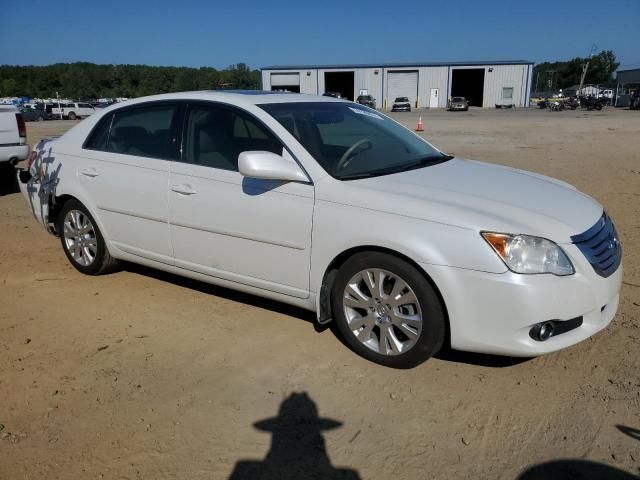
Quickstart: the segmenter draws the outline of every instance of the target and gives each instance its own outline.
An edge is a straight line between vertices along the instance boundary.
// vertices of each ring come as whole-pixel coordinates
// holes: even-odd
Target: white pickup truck
[[[77,118],[85,118],[95,113],[95,108],[88,103],[59,103],[61,104],[54,103],[51,111],[54,117],[55,118],[59,118],[61,114],[64,119],[74,120]]]
[[[29,148],[26,137],[26,126],[22,115],[18,109],[12,106],[6,105],[0,105],[0,163],[9,162],[15,165],[18,161],[25,160],[29,154]]]

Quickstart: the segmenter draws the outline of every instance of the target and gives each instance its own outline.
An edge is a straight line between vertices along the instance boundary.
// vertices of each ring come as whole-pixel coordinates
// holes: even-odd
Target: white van
[[[19,161],[27,159],[29,152],[29,148],[26,137],[26,126],[22,115],[18,109],[12,106],[6,105],[0,105],[0,162],[10,162],[14,164]]]
[[[64,119],[74,120],[77,118],[82,118],[87,117],[95,113],[95,108],[91,104],[87,103],[60,103],[60,108],[58,108],[58,104],[54,102],[54,108],[52,108],[52,112],[55,118],[59,118],[61,112]]]

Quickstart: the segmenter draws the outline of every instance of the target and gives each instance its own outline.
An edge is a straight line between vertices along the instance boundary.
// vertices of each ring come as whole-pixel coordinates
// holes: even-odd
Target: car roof
[[[331,97],[292,93],[275,92],[255,90],[226,90],[224,91],[196,91],[171,93],[142,97],[115,104],[119,107],[152,101],[173,100],[193,100],[216,101],[242,106],[265,104],[269,103],[312,102],[345,102],[345,99],[338,99]]]

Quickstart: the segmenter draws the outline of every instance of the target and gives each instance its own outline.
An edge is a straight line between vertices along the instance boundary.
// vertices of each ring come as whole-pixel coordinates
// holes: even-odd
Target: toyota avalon
[[[320,323],[335,322],[346,343],[361,356],[389,367],[406,368],[421,363],[446,345],[461,350],[518,356],[537,356],[576,344],[606,327],[617,312],[622,275],[620,243],[612,219],[596,201],[566,183],[534,173],[450,156],[388,117],[362,105],[328,97],[260,92],[189,92],[140,98],[101,109],[59,138],[42,140],[31,156],[28,169],[19,173],[21,188],[37,220],[59,239],[69,262],[83,274],[98,275],[112,271],[120,261],[130,261],[314,310]]]

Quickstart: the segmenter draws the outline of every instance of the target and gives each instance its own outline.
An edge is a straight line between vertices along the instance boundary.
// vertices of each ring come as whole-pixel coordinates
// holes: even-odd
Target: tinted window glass
[[[107,142],[109,134],[109,130],[111,125],[112,115],[108,115],[102,119],[92,133],[85,145],[84,148],[96,150],[106,150]]]
[[[185,133],[185,161],[190,163],[227,170],[238,171],[238,155],[244,151],[259,150],[282,154],[282,145],[275,137],[256,121],[248,116],[234,110],[215,106],[203,106],[195,105],[190,108]]]
[[[176,143],[172,133],[172,122],[177,108],[173,105],[162,105],[127,109],[123,111],[116,112],[111,126],[108,144],[108,151],[124,154],[163,159],[176,159]]]

